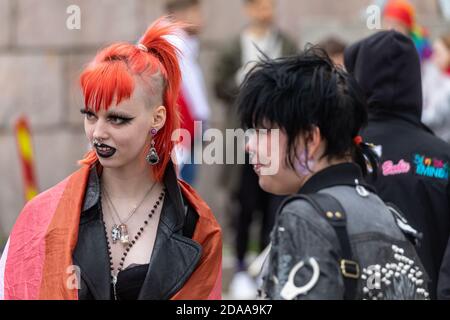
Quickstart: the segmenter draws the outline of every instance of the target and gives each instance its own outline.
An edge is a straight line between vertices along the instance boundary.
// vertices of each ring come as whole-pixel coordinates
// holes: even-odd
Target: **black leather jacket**
[[[191,214],[197,215],[184,199],[178,185],[176,176],[172,166],[168,166],[164,180],[164,184],[167,189],[166,198],[163,205],[155,243],[147,274],[138,299],[143,300],[163,300],[170,299],[185,283],[189,278],[199,262],[202,252],[201,245],[189,238],[182,235],[187,211],[191,210]],[[84,201],[80,223],[78,242],[73,255],[74,264],[80,267],[81,273],[81,286],[79,293],[79,300],[111,300],[111,282],[109,260],[104,224],[98,205],[100,197],[100,184],[95,166],[91,171]]]
[[[371,186],[365,184],[360,169],[354,164],[347,163],[334,166],[319,172],[310,178],[299,193],[303,194],[328,193],[340,202],[347,217],[347,230],[354,259],[360,265],[360,272],[357,281],[356,299],[419,299],[428,297],[427,288],[428,278],[412,244],[407,240],[394,219],[393,215],[376,194]],[[260,292],[261,298],[274,299],[289,299],[283,293],[289,282],[289,275],[293,276],[293,284],[298,288],[304,288],[303,292],[290,298],[294,299],[319,300],[327,299],[338,300],[344,299],[344,280],[339,261],[343,254],[335,231],[328,221],[305,200],[294,200],[281,207],[271,236],[272,244],[268,258],[264,265],[262,274],[263,282]],[[414,268],[418,268],[413,277],[420,283],[404,295],[399,290],[398,282],[409,283],[406,277]],[[391,276],[387,276],[394,263],[398,267]],[[423,294],[416,294],[415,289],[424,289]],[[381,286],[381,290],[376,290],[377,281]],[[402,274],[404,268],[408,269],[406,275]],[[379,271],[379,276],[371,277]],[[406,268],[407,261],[412,264]]]

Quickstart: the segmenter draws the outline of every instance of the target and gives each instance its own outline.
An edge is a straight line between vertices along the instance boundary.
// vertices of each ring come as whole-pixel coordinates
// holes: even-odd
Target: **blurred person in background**
[[[421,62],[429,59],[432,53],[432,48],[429,39],[428,30],[420,25],[417,21],[415,7],[407,0],[387,0],[383,8],[383,20],[382,18],[383,29],[388,30],[395,30],[411,38],[413,41],[419,54]]]
[[[249,71],[264,55],[273,59],[284,56],[296,54],[298,50],[296,44],[276,26],[275,10],[277,0],[243,0],[243,9],[248,19],[248,23],[237,37],[228,43],[223,49],[215,67],[215,94],[225,104],[226,124],[227,129],[239,128],[234,102],[240,85]],[[261,223],[259,245],[259,250],[263,250],[269,243],[269,235],[273,225],[276,210],[282,199],[265,192],[259,187],[257,177],[247,159],[245,165],[225,165],[221,180],[231,195],[231,202],[229,206],[230,214],[233,220],[233,230],[236,230],[235,248],[236,254],[236,274],[230,285],[230,293],[232,297],[240,299],[255,298],[256,287],[253,280],[247,273],[246,256],[249,245],[252,223],[255,219],[255,214],[259,213]],[[226,146],[226,153],[235,144]]]
[[[344,41],[334,36],[329,36],[318,43],[319,47],[325,50],[325,51],[328,55],[335,65],[342,67],[344,66],[344,52],[347,45]]]
[[[448,43],[449,39],[445,36],[440,37],[432,46],[428,37],[428,31],[417,23],[416,10],[414,6],[407,0],[388,0],[384,6],[383,15],[383,27],[388,30],[393,29],[411,38],[416,46],[421,62],[423,101],[423,108],[422,121],[432,129],[437,136],[448,142],[450,141],[450,130],[448,126],[450,122],[450,117],[449,86],[448,82],[449,74]]]
[[[80,80],[85,105],[81,112],[84,119],[84,127],[91,149],[80,162],[81,168],[65,180],[34,198],[26,204],[15,224],[0,262],[0,300],[118,300],[221,299],[222,230],[207,205],[188,184],[178,179],[171,158],[174,145],[171,134],[180,127],[176,104],[181,83],[181,77],[176,48],[168,41],[167,36],[176,36],[180,25],[161,19],[150,26],[137,45],[125,42],[115,43],[101,50],[83,71]]]
[[[433,49],[433,54],[431,60],[424,67],[423,91],[424,93],[424,108],[422,118],[423,122],[431,128],[437,136],[450,143],[450,33],[440,37],[434,42]]]
[[[409,223],[424,235],[417,250],[431,281],[429,286],[431,298],[436,298],[437,279],[450,232],[450,183],[449,179],[450,145],[438,138],[421,122],[422,110],[422,89],[420,60],[413,42],[410,38],[393,30],[377,33],[348,47],[345,53],[345,65],[348,71],[354,75],[367,96],[369,109],[369,124],[361,133],[365,141],[378,145],[381,156],[381,163],[376,179],[369,177],[367,181],[375,186],[381,198],[386,202],[395,204],[402,211]]]
[[[167,13],[175,20],[186,24],[179,37],[173,38],[172,43],[180,50],[179,60],[182,76],[182,83],[180,95],[178,102],[181,114],[181,127],[189,132],[191,140],[182,142],[179,163],[181,170],[180,174],[182,179],[191,184],[195,184],[196,179],[199,169],[199,165],[194,164],[195,145],[201,147],[202,143],[202,136],[203,132],[194,132],[194,122],[202,123],[204,129],[210,117],[210,107],[208,102],[206,86],[204,80],[203,73],[199,64],[200,41],[199,36],[204,26],[203,15],[201,5],[201,0],[167,0],[165,6]]]
[[[434,130],[436,134],[448,142],[450,142],[450,33],[439,38],[434,44],[433,56],[432,57],[434,77],[429,77],[430,82],[424,82],[430,86],[430,90],[424,90],[425,93],[433,93],[433,96],[426,98],[427,107],[424,111],[423,120],[427,124]],[[445,256],[444,257],[440,272],[438,286],[438,299],[450,300],[450,238],[449,240]],[[427,75],[433,74],[431,70]]]

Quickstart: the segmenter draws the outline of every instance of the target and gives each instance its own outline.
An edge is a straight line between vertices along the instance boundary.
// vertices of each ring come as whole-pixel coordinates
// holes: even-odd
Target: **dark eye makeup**
[[[110,119],[113,124],[127,124],[131,122],[134,118],[129,117],[115,112],[110,112],[108,115],[108,119]]]
[[[80,109],[80,113],[83,115],[93,115],[95,114],[90,111],[85,109]]]
[[[118,125],[122,125],[130,123],[134,118],[123,115],[117,112],[109,112],[108,115],[108,121],[109,121],[113,124]],[[87,119],[89,119],[96,116],[94,112],[84,109],[80,109],[81,114],[85,115]]]

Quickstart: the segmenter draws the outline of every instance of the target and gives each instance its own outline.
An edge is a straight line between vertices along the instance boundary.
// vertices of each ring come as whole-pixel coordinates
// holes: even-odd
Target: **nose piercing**
[[[94,138],[93,140],[93,144],[94,146],[98,146],[102,144],[103,140],[104,139],[98,138]]]

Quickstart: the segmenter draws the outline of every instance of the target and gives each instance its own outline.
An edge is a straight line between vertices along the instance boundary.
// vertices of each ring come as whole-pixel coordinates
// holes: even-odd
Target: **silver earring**
[[[157,133],[157,131],[156,129],[152,129],[151,132],[153,139],[152,141],[150,150],[147,156],[146,157],[147,162],[151,165],[153,166],[158,164],[160,162],[160,158],[155,147],[155,137]]]

